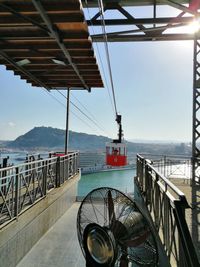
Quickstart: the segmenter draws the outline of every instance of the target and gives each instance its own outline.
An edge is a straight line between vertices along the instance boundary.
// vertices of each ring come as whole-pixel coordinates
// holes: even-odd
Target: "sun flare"
[[[194,20],[194,21],[190,23],[187,27],[187,32],[190,33],[195,33],[199,31],[200,29],[200,21],[198,20]]]

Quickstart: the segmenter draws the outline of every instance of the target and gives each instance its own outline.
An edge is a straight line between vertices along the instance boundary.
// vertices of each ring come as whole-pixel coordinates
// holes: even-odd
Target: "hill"
[[[19,136],[17,139],[9,143],[8,146],[9,148],[24,149],[30,150],[35,149],[57,149],[59,150],[64,148],[65,131],[60,129],[49,127],[36,127],[31,130],[23,135]],[[110,141],[110,139],[106,137],[102,136],[92,135],[70,131],[69,134],[69,145],[70,149],[85,150],[93,150],[102,149],[105,147],[105,143]]]
[[[60,129],[49,127],[36,127],[31,130],[23,135],[19,136],[16,140],[8,142],[7,147],[11,149],[26,150],[52,150],[56,151],[60,150],[63,151],[64,147],[65,131]],[[171,154],[175,154],[190,155],[191,151],[191,147],[187,144],[181,143],[138,143],[126,142],[128,148],[128,152],[134,154],[139,153],[162,154],[168,155]],[[105,151],[105,143],[112,140],[104,136],[100,136],[70,131],[69,136],[69,148],[75,150],[86,151],[96,151],[98,150]]]

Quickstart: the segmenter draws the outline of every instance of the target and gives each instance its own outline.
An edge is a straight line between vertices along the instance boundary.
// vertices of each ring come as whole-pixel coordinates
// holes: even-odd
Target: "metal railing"
[[[148,209],[151,214],[155,227],[158,232],[164,248],[172,266],[185,267],[197,267],[199,264],[197,256],[192,240],[185,217],[185,209],[189,207],[184,194],[162,174],[152,166],[151,161],[137,154],[137,179],[146,204]]]
[[[190,183],[191,179],[191,173],[192,175],[191,166],[192,166],[191,157],[187,156],[179,155],[158,155],[146,154],[142,154],[143,157],[148,159],[151,160],[153,166],[162,174],[166,177],[169,178],[181,178],[185,180],[185,182],[186,182]]]
[[[16,218],[26,209],[30,207],[40,200],[45,197],[48,192],[54,188],[58,187],[66,181],[78,173],[79,157],[79,152],[74,152],[64,156],[58,157],[54,157],[41,160],[32,161],[19,165],[0,169],[0,225],[7,223]]]

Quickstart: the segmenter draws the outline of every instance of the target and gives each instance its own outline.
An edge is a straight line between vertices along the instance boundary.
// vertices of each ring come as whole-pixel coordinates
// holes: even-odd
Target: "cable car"
[[[117,116],[116,120],[119,126],[119,130],[118,139],[116,139],[109,143],[106,143],[106,165],[115,166],[126,166],[127,164],[127,149],[125,143],[122,142],[122,134],[121,115],[117,115]]]

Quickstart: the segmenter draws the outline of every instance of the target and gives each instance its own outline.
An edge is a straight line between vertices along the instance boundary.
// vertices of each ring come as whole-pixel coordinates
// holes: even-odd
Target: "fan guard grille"
[[[84,255],[87,260],[88,254],[94,263],[95,262],[94,266],[117,266],[120,261],[125,258],[127,262],[136,263],[132,266],[157,266],[158,257],[156,241],[154,236],[154,232],[151,224],[139,207],[136,202],[129,198],[121,192],[115,189],[106,187],[102,187],[92,191],[85,197],[80,206],[77,217],[77,229],[79,242]]]

